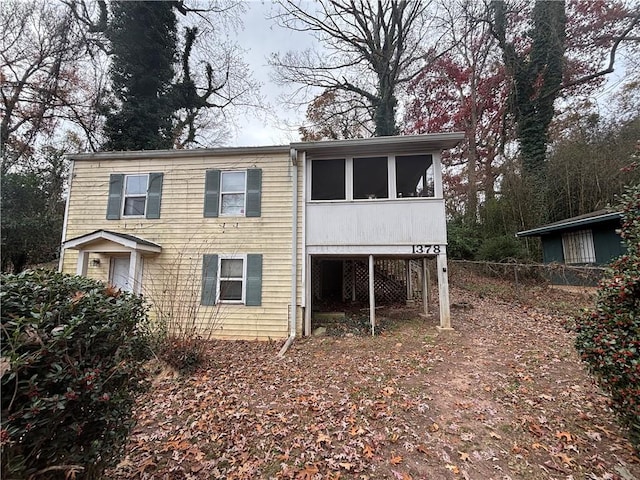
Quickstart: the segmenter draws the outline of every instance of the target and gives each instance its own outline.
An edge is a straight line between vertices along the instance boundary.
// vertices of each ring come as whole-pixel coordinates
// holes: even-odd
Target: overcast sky
[[[276,118],[272,118],[267,121],[262,121],[250,115],[245,118],[239,118],[238,132],[233,132],[232,138],[227,142],[227,146],[251,146],[288,144],[293,141],[299,141],[297,127],[304,121],[304,109],[297,111],[293,109],[282,107],[278,97],[283,93],[283,89],[270,80],[268,61],[270,54],[290,50],[302,50],[311,46],[313,42],[313,38],[307,34],[278,27],[273,21],[267,18],[273,7],[270,2],[250,1],[247,13],[243,15],[244,29],[239,32],[238,43],[246,52],[245,61],[252,68],[255,77],[262,85],[262,92],[268,103],[273,106],[272,112]],[[294,127],[287,128],[286,123]]]

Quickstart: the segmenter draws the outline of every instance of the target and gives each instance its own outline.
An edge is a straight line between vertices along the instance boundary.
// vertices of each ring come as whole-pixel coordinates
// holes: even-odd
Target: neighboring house
[[[543,262],[548,264],[555,263],[573,267],[600,267],[608,264],[615,258],[624,253],[625,248],[618,231],[620,227],[621,213],[604,210],[594,212],[570,218],[533,229],[516,233],[517,237],[526,237],[537,236],[541,238],[543,254]],[[576,268],[570,268],[553,272],[550,280],[555,284],[584,285],[596,285],[602,269]]]
[[[375,307],[377,261],[384,259],[420,260],[424,272],[428,259],[437,259],[441,328],[450,328],[446,251],[446,227],[440,159],[440,151],[454,146],[464,137],[459,133],[295,143],[285,146],[251,147],[160,151],[112,152],[72,155],[70,187],[64,225],[60,270],[107,281],[121,289],[144,294],[156,308],[156,315],[193,320],[198,326],[215,329],[214,335],[223,338],[284,338],[310,334],[313,307],[323,287],[336,290],[367,291],[370,307]],[[369,272],[364,281],[354,273],[359,264]],[[375,323],[375,308],[370,308],[372,327]]]

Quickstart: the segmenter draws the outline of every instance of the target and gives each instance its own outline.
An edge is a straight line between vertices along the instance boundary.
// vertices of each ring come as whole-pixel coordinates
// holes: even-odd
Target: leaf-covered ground
[[[211,342],[207,367],[188,377],[160,377],[136,407],[137,424],[122,462],[108,474],[110,478],[202,479],[483,479],[640,479],[640,464],[609,409],[606,397],[601,395],[579,361],[563,323],[579,305],[591,302],[587,296],[538,287],[521,287],[517,292],[505,283],[465,275],[451,283],[453,309],[454,333],[439,335],[436,331],[437,317],[420,318],[415,310],[401,308],[382,310],[386,329],[376,338],[352,334],[316,337],[296,341],[283,359],[275,358],[281,343],[237,342]]]

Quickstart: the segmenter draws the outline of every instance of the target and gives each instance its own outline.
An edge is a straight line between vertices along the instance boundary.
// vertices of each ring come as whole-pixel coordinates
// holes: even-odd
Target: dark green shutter
[[[123,174],[110,174],[109,192],[106,218],[110,220],[115,220],[120,218],[120,212],[121,212],[123,188],[124,176]]]
[[[201,304],[204,305],[215,305],[216,301],[217,278],[218,264],[218,255],[214,254],[205,254],[203,257],[202,281]]]
[[[218,217],[219,213],[219,204],[220,180],[221,174],[220,170],[207,170],[205,180],[204,217]]]
[[[246,213],[246,217],[261,217],[261,191],[262,169],[249,169],[247,172],[247,184]]]
[[[149,184],[147,194],[147,198],[146,219],[156,219],[160,218],[160,211],[162,190],[163,178],[163,173],[149,173]]]
[[[248,306],[260,306],[262,297],[262,254],[247,254],[247,270],[246,299],[245,304]]]

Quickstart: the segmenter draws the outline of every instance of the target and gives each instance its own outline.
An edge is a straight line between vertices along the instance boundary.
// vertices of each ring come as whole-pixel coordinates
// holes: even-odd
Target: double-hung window
[[[261,217],[261,211],[262,169],[253,168],[239,171],[207,170],[205,178],[204,207],[204,217],[219,217],[223,216],[246,217]]]
[[[217,288],[219,301],[224,302],[243,302],[244,296],[245,270],[245,262],[243,258],[221,258],[219,267],[220,273]]]
[[[123,197],[123,216],[144,216],[146,210],[148,182],[148,174],[142,175],[126,175],[125,177]]]
[[[245,214],[246,171],[234,171],[232,172],[221,172],[221,206],[220,215],[241,216]]]
[[[202,305],[214,305],[220,303],[226,303],[243,304],[249,306],[260,306],[262,299],[262,254],[204,254],[203,259],[202,294],[201,301]]]
[[[109,190],[106,219],[115,220],[128,217],[144,217],[148,219],[159,219],[160,215],[163,180],[163,172],[155,173],[111,174],[109,181]]]

